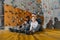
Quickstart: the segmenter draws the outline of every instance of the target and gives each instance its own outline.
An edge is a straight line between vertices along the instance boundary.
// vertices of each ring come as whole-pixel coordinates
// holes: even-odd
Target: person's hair
[[[26,21],[28,20],[23,20]]]
[[[58,19],[56,16],[54,19],[55,22],[59,20]]]
[[[36,15],[36,13],[32,13],[35,15]]]

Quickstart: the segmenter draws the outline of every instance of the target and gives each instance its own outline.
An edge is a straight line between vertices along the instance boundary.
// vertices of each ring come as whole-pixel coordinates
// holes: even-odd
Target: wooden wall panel
[[[31,13],[27,11],[22,10],[18,8],[15,8],[9,5],[6,5],[5,3],[4,8],[4,25],[7,26],[17,26],[22,24],[25,19],[26,16],[31,16]]]

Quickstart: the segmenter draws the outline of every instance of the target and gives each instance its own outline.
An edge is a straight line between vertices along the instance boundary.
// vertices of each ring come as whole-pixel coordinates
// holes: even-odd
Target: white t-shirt
[[[34,22],[32,22],[30,23],[31,27],[30,25],[30,30],[32,30],[32,29],[37,27],[38,26],[38,22],[36,21]]]

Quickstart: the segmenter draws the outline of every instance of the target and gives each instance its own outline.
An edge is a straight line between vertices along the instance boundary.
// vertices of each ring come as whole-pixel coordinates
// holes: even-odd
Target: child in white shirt
[[[38,23],[36,20],[37,19],[33,16],[31,20],[33,21],[30,23],[30,31],[34,32],[37,31]]]

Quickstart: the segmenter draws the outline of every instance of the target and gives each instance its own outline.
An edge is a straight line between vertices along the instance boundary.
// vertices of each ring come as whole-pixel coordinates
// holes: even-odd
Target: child
[[[38,31],[38,22],[37,22],[35,17],[33,16],[31,20],[32,20],[30,24],[30,30],[29,31],[34,33],[34,32]]]

